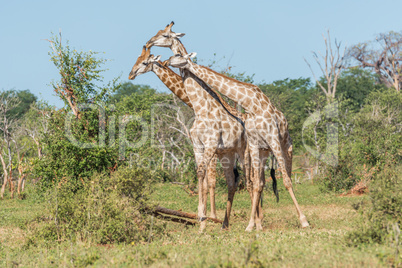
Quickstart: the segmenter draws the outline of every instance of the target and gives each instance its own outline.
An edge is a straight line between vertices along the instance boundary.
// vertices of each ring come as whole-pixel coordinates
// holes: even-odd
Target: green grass
[[[34,197],[29,195],[26,200],[0,200],[0,267],[41,267],[76,266],[81,267],[90,265],[103,267],[110,266],[120,267],[143,266],[165,267],[169,266],[180,267],[228,267],[251,266],[308,267],[346,266],[350,267],[363,266],[368,267],[389,266],[390,257],[394,251],[390,246],[366,245],[358,247],[347,247],[344,236],[347,232],[354,229],[360,218],[359,214],[352,208],[352,204],[362,201],[367,197],[345,197],[333,194],[320,192],[317,186],[309,183],[295,185],[297,198],[312,228],[301,229],[297,218],[297,214],[289,195],[283,186],[279,183],[280,195],[280,202],[276,203],[270,188],[264,192],[264,230],[260,232],[245,233],[245,229],[249,219],[250,203],[248,194],[244,191],[236,193],[232,214],[230,231],[223,231],[218,224],[209,223],[205,232],[200,234],[197,227],[186,227],[178,223],[166,222],[164,236],[149,242],[145,241],[137,244],[129,244],[99,245],[88,242],[75,242],[69,241],[44,245],[26,247],[26,238],[30,231],[28,227],[31,220],[44,214],[43,203],[35,201]],[[161,206],[196,213],[198,202],[198,196],[188,196],[179,185],[167,184],[157,184],[152,199]],[[218,189],[216,197],[218,217],[222,219],[226,202],[226,189]]]

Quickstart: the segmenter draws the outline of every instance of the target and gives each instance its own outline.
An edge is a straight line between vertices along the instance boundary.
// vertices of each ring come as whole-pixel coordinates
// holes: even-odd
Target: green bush
[[[83,182],[69,179],[63,180],[57,184],[49,191],[46,199],[48,216],[37,220],[32,226],[33,232],[29,242],[39,241],[50,242],[54,241],[77,240],[103,244],[110,243],[129,243],[149,239],[160,232],[161,228],[157,226],[152,226],[152,235],[149,230],[152,224],[151,218],[146,212],[150,207],[148,199],[151,192],[152,174],[148,170],[139,168],[121,168],[110,176],[99,174],[93,175],[88,182]]]
[[[338,165],[334,167],[325,165],[324,169],[322,183],[323,189],[334,191],[343,191],[351,189],[356,183],[362,180],[368,182],[373,179],[375,180],[378,173],[383,171],[387,165],[395,167],[396,164],[402,162],[402,156],[400,148],[402,147],[401,123],[402,121],[402,95],[393,89],[388,89],[383,91],[373,92],[367,97],[365,106],[352,119],[353,129],[348,135],[339,134],[339,140]]]
[[[320,183],[320,189],[325,192],[326,191],[333,191],[335,192],[340,191],[344,192],[346,190],[351,189],[355,185],[358,180],[353,171],[354,169],[354,163],[350,155],[346,155],[343,157],[339,156],[338,165],[334,167],[329,166],[324,168],[322,180],[321,178]]]
[[[95,146],[92,148],[86,148],[76,145],[67,138],[65,128],[65,123],[66,119],[69,115],[66,110],[53,111],[48,124],[49,131],[43,137],[42,142],[44,149],[44,156],[40,159],[36,159],[34,166],[34,171],[36,176],[41,178],[40,184],[45,190],[50,187],[61,178],[70,178],[79,182],[82,178],[86,183],[92,175],[97,172],[101,173],[108,172],[115,166],[118,161],[118,148],[115,146]],[[76,119],[72,119],[71,126],[71,133],[74,133],[74,137],[80,142],[97,145],[99,138],[99,112],[95,110],[83,111],[81,120]]]
[[[120,195],[129,199],[137,204],[144,205],[147,203],[149,195],[150,195],[152,190],[151,186],[155,181],[154,176],[156,175],[148,169],[133,166],[132,168],[126,167],[120,168],[115,172],[111,174],[110,178],[106,179],[104,183],[109,183],[116,191]],[[107,185],[104,186],[107,187]]]
[[[402,166],[395,167],[388,167],[382,171],[370,185],[370,191],[369,195],[370,199],[370,203],[359,207],[359,211],[363,215],[363,219],[357,231],[350,233],[347,238],[351,244],[368,243],[384,243],[388,241],[392,244],[394,244],[401,239],[400,231],[398,231],[402,226],[402,179],[401,174],[402,170]]]

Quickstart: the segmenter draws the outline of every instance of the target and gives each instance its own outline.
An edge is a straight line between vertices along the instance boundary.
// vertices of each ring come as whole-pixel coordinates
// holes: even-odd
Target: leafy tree
[[[354,127],[349,136],[339,136],[339,164],[334,167],[325,167],[323,182],[327,189],[339,191],[348,190],[358,182],[368,183],[384,170],[389,168],[394,169],[398,164],[402,162],[402,154],[400,149],[402,146],[402,135],[400,135],[402,128],[402,99],[399,93],[393,89],[389,89],[385,91],[377,91],[370,93],[366,100],[364,106],[353,118],[353,123]]]
[[[91,51],[87,52],[74,50],[70,48],[69,44],[63,45],[61,34],[60,37],[54,36],[48,41],[51,43],[52,50],[49,54],[54,65],[58,68],[61,80],[51,83],[57,95],[64,101],[65,105],[70,107],[75,116],[80,117],[79,105],[86,103],[94,103],[105,102],[112,92],[116,91],[119,86],[117,82],[118,78],[115,78],[106,85],[102,85],[103,79],[102,74],[105,70],[100,68],[107,60],[95,57],[100,53]]]
[[[102,69],[105,60],[96,58],[97,53],[91,51],[87,52],[73,50],[68,45],[63,45],[60,38],[54,37],[50,40],[52,51],[50,55],[52,61],[59,71],[61,79],[52,83],[56,94],[65,102],[65,109],[54,110],[49,113],[48,129],[46,133],[42,133],[43,138],[40,143],[43,148],[43,156],[36,161],[35,169],[38,176],[42,178],[43,185],[47,186],[52,183],[66,177],[76,180],[86,181],[94,172],[109,172],[115,169],[118,163],[118,148],[115,143],[106,147],[106,143],[110,136],[117,140],[114,130],[109,131],[108,119],[113,115],[113,108],[105,107],[104,102],[108,100],[111,93],[118,89],[117,78],[105,85],[103,84]]]
[[[0,145],[0,158],[3,171],[3,183],[0,194],[2,199],[4,198],[4,194],[7,183],[10,183],[11,193],[11,197],[13,197],[14,188],[13,184],[12,175],[12,169],[13,163],[12,163],[15,153],[15,148],[13,148],[13,144],[14,136],[17,125],[16,113],[11,112],[17,108],[20,102],[15,92],[11,91],[0,92],[0,128],[1,132]]]
[[[193,114],[192,110],[179,100],[174,94],[159,93],[152,89],[148,89],[144,91],[138,91],[122,98],[121,101],[114,103],[118,114],[123,119],[125,115],[129,115],[137,119],[130,121],[126,126],[125,131],[128,142],[139,141],[142,135],[146,134],[147,139],[143,145],[139,148],[126,148],[130,155],[134,154],[138,165],[145,165],[154,169],[161,169],[170,170],[169,173],[176,173],[175,169],[180,166],[182,174],[186,173],[185,169],[189,167],[189,161],[193,162],[193,151],[187,135],[192,122]],[[148,133],[145,133],[144,124],[148,129]],[[184,176],[179,176],[178,180],[182,180]]]
[[[156,91],[149,86],[147,85],[136,85],[130,82],[125,82],[120,85],[120,86],[116,91],[110,98],[110,102],[113,103],[121,101],[124,97],[129,96],[133,94],[142,95],[142,94],[149,95],[156,93]]]
[[[371,92],[380,90],[383,86],[378,83],[379,79],[378,77],[369,71],[361,68],[352,68],[344,71],[340,76],[338,80],[337,91],[337,95],[341,97],[350,101],[349,105],[349,109],[353,112],[358,112],[364,104],[366,98]]]
[[[401,238],[400,228],[402,223],[402,179],[401,175],[402,167],[402,134],[402,96],[395,89],[391,88],[381,92],[372,92],[368,98],[366,104],[356,118],[357,125],[354,137],[355,145],[350,146],[349,161],[353,158],[354,164],[351,169],[351,176],[360,182],[370,186],[368,203],[359,204],[358,209],[363,216],[359,228],[349,234],[347,238],[351,244],[369,243],[392,244],[396,247],[396,263],[401,262],[400,255],[398,261],[398,244]],[[348,157],[345,152],[344,159]]]
[[[12,109],[8,112],[8,115],[13,118],[20,118],[30,109],[30,105],[35,102],[37,101],[37,97],[32,93],[28,90],[20,90],[12,89],[10,90],[4,91],[3,90],[2,95],[7,96],[13,96],[17,98],[18,100],[18,104]]]
[[[43,145],[41,142],[44,136],[48,133],[49,129],[49,125],[48,124],[55,107],[50,106],[45,102],[41,101],[37,102],[31,104],[30,109],[26,112],[21,120],[21,126],[23,130],[25,135],[29,137],[34,143],[36,145],[32,146],[32,151],[36,151],[31,156],[37,155],[38,159],[42,157]]]

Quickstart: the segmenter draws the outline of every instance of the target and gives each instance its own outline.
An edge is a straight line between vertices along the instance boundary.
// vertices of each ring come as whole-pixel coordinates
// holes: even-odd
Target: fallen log
[[[171,182],[171,184],[183,185],[187,185],[185,183],[179,182]]]
[[[171,217],[163,215],[162,214],[158,212],[154,212],[154,215],[158,218],[163,220],[167,220],[175,222],[180,223],[187,225],[191,225],[193,226],[197,224],[197,222],[195,222],[183,219]]]
[[[179,211],[161,207],[160,206],[156,206],[158,207],[155,207],[154,212],[161,213],[169,215],[173,215],[173,216],[185,218],[194,219],[198,220],[198,216],[196,214]],[[212,221],[212,222],[221,224],[224,222],[222,221],[214,218],[206,217],[206,219]]]

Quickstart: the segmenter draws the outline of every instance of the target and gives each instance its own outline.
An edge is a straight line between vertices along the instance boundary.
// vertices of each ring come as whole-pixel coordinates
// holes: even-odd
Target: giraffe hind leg
[[[252,189],[252,206],[249,224],[246,229],[246,231],[251,232],[256,224],[257,214],[258,209],[260,205],[260,201],[261,195],[265,182],[262,178],[261,171],[261,166],[263,166],[260,156],[260,151],[258,147],[254,146],[250,148],[251,170],[250,168],[251,173]]]
[[[228,196],[226,209],[224,221],[222,227],[222,229],[227,229],[229,226],[229,222],[231,210],[234,198],[235,193],[237,188],[239,176],[237,169],[235,165],[236,163],[234,154],[229,154],[231,155],[225,155],[225,156],[221,158],[222,167],[223,167],[227,184],[228,190]]]
[[[281,170],[283,177],[283,182],[291,197],[297,211],[302,228],[308,227],[309,225],[307,220],[305,216],[302,212],[294,193],[291,180],[291,171],[292,167],[291,148],[293,147],[286,148],[282,148],[278,137],[274,135],[270,141],[271,142],[270,146],[273,150],[273,152]]]

